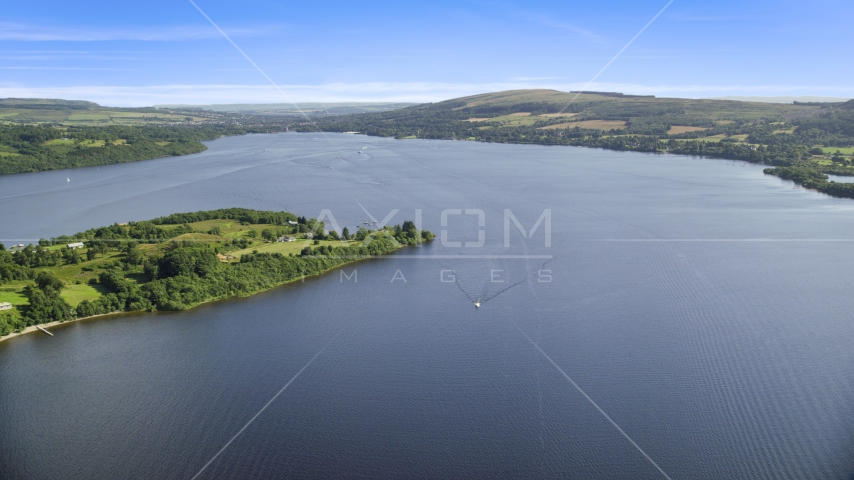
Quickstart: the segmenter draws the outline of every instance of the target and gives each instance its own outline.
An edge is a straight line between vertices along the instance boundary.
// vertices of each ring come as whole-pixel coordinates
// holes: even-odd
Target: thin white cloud
[[[544,81],[546,80],[553,81],[557,80],[561,77],[514,77],[510,80],[514,82],[538,81]]]
[[[581,36],[594,40],[602,40],[603,36],[589,30],[582,28],[570,23],[558,20],[549,16],[538,14],[534,14],[522,12],[517,12],[520,16],[525,17],[534,22],[546,26],[560,30],[568,31]]]
[[[665,18],[669,20],[685,22],[705,22],[728,21],[742,21],[757,20],[757,17],[732,15],[690,15],[674,13]]]
[[[47,87],[0,86],[0,98],[61,98],[93,101],[108,106],[148,106],[156,104],[268,103],[283,103],[283,97],[274,87],[266,85],[208,85],[100,86]],[[281,85],[282,90],[295,102],[387,101],[392,102],[432,102],[482,93],[527,88],[548,88],[564,91],[584,89],[585,83],[564,83],[521,81],[489,83],[393,82],[334,83],[316,85]],[[650,85],[607,83],[593,83],[586,90],[619,92],[630,94],[693,98],[730,95],[772,96],[791,95],[796,96],[821,94],[827,96],[854,97],[854,86],[781,85]]]
[[[104,28],[94,26],[90,28],[69,28],[41,25],[0,22],[0,40],[34,42],[56,41],[79,42],[114,41],[182,41],[220,38],[220,33],[206,25],[195,25],[149,28]],[[256,37],[270,35],[280,31],[280,27],[266,26],[257,26],[249,28],[242,27],[225,29],[230,35],[241,37],[252,36]]]
[[[83,70],[106,71],[129,70],[129,69],[108,68],[96,67],[60,67],[38,66],[0,66],[0,69],[5,70]]]

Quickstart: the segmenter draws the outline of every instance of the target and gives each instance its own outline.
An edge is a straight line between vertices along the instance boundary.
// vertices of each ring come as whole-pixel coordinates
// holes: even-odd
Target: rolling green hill
[[[68,125],[93,126],[122,125],[165,125],[191,123],[216,122],[221,119],[221,115],[180,109],[137,108],[120,108],[104,107],[92,102],[75,100],[49,99],[29,99],[8,98],[0,100],[0,123],[48,123]]]

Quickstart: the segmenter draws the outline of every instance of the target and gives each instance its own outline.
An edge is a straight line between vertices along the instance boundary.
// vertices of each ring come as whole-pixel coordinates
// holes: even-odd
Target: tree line
[[[30,125],[6,124],[0,127],[0,174],[10,174],[131,162],[169,156],[183,155],[201,152],[207,148],[202,141],[215,139],[225,135],[240,135],[248,133],[282,132],[281,126],[263,124],[244,126],[225,124],[201,125],[73,127],[62,127],[51,125]],[[48,144],[51,140],[64,139],[72,140],[61,144]],[[89,146],[91,141],[103,141],[104,146]]]

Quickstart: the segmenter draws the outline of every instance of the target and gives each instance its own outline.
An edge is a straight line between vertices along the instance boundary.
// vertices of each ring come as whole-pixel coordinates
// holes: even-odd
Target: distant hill
[[[838,103],[850,100],[849,98],[835,97],[809,96],[779,96],[773,97],[751,96],[726,96],[710,98],[712,100],[728,100],[748,102],[792,104],[795,102],[808,103]]]
[[[77,100],[21,98],[0,98],[0,123],[35,124],[43,123],[84,126],[147,125],[153,124],[160,125],[194,122],[194,123],[207,123],[220,120],[210,113],[171,111],[167,109],[147,108],[121,108],[105,107],[93,102]]]
[[[0,105],[8,106],[11,105],[77,105],[91,107],[101,107],[97,103],[84,100],[64,100],[60,98],[0,98]]]
[[[314,115],[337,115],[376,112],[393,110],[415,105],[414,103],[386,102],[336,102],[332,103],[313,102],[309,103],[300,103],[295,105],[287,103],[255,104],[221,104],[199,105],[186,104],[170,105],[158,105],[154,107],[165,108],[177,108],[257,115],[285,115],[289,116],[305,114]]]
[[[17,98],[0,99],[0,106],[11,108],[17,107],[24,108],[31,108],[39,106],[47,106],[65,108],[72,108],[76,107],[83,108],[98,108],[101,106],[96,103],[87,101],[77,100],[51,99]]]

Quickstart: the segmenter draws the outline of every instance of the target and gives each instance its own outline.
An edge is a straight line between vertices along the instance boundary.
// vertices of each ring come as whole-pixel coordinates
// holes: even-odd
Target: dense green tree
[[[174,248],[165,254],[158,263],[158,277],[162,278],[186,275],[196,275],[200,277],[204,277],[215,270],[220,265],[216,255],[207,245],[201,244],[186,244],[179,247]]]
[[[59,279],[52,273],[48,271],[41,271],[36,274],[34,279],[36,286],[40,289],[44,290],[48,288],[52,288],[56,292],[60,292],[65,286],[63,282]]]

